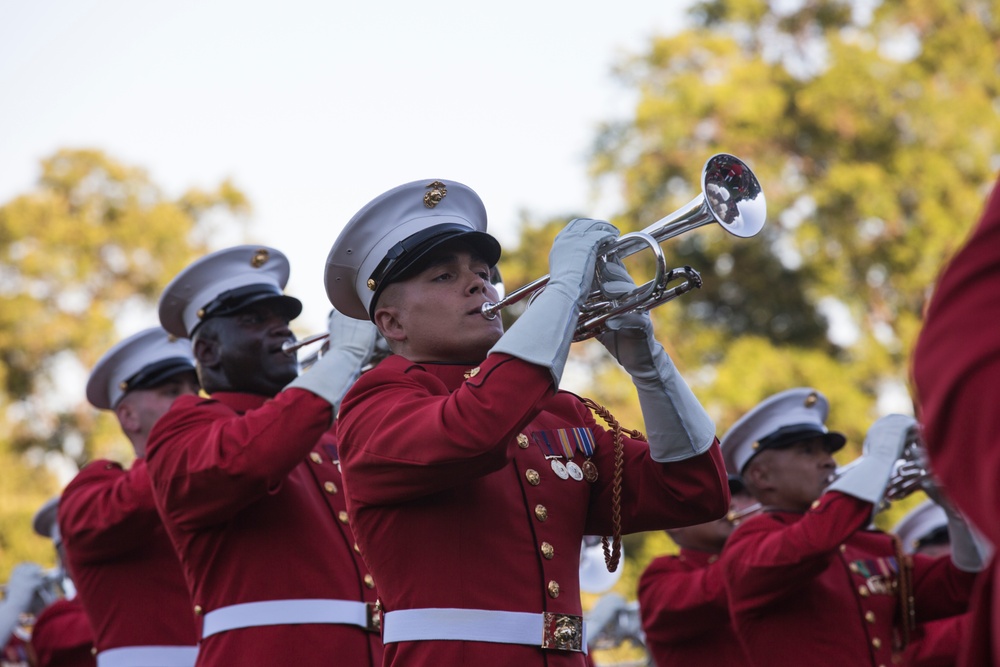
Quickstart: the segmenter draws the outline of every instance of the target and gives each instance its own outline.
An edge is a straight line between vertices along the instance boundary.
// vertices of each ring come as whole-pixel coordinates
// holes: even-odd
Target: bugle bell
[[[730,154],[717,154],[708,159],[703,167],[701,179],[702,192],[689,203],[641,231],[623,235],[598,250],[597,271],[599,278],[608,262],[627,257],[647,248],[653,252],[657,264],[654,278],[624,295],[610,296],[597,289],[590,294],[582,307],[574,337],[575,341],[586,340],[603,332],[606,320],[626,313],[647,311],[702,285],[700,274],[690,267],[668,269],[659,243],[709,223],[716,223],[735,236],[742,238],[754,236],[763,227],[766,217],[766,200],[757,178],[744,162]],[[539,292],[548,282],[550,276],[545,276],[510,293],[496,302],[484,304],[481,314],[488,319],[494,319],[501,310]],[[682,278],[684,283],[670,287],[670,283]]]

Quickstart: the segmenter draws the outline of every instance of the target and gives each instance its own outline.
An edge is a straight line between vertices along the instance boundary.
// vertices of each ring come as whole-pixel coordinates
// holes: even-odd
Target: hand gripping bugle
[[[606,264],[614,258],[622,259],[649,247],[656,259],[656,274],[653,279],[622,296],[612,298],[599,290],[592,292],[582,307],[573,341],[585,340],[602,333],[606,320],[626,313],[647,311],[702,285],[700,274],[690,267],[668,269],[659,243],[714,221],[736,237],[752,237],[762,229],[766,218],[766,201],[758,180],[746,164],[732,155],[718,153],[707,160],[702,171],[702,192],[688,204],[639,232],[624,234],[599,250],[596,272],[600,278]],[[502,309],[536,293],[545,287],[550,276],[544,276],[512,292],[497,302],[484,304],[481,314],[488,319],[494,319]],[[685,282],[671,288],[668,283],[683,277]]]

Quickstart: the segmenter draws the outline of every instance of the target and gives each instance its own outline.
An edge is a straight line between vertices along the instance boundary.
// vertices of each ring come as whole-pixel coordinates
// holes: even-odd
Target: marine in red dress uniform
[[[147,440],[152,426],[179,395],[193,395],[199,390],[189,340],[172,338],[160,326],[139,332],[114,346],[96,364],[87,383],[87,398],[94,407],[114,412],[137,457],[128,470],[115,462],[100,459],[85,466],[62,493],[58,516],[68,564],[93,631],[99,667],[157,664],[194,665],[197,653],[198,631],[180,564],[156,508],[144,458]]]
[[[995,186],[981,218],[972,235],[946,267],[935,288],[914,355],[913,374],[931,466],[956,505],[994,546],[1000,543],[1000,526],[996,520],[996,508],[1000,506],[1000,449],[997,445],[1000,431],[1000,412],[996,408],[996,393],[1000,380],[1000,338],[996,334],[1000,313],[1000,186]],[[969,637],[960,663],[966,667],[1000,665],[1000,578],[995,557],[977,588]]]
[[[924,623],[918,626],[901,657],[900,664],[906,667],[953,667],[957,665],[960,647],[963,643],[970,617],[968,613]],[[950,554],[950,544],[948,512],[955,512],[951,507],[946,511],[943,505],[928,499],[908,512],[891,530],[899,538],[905,552],[909,554],[918,553],[932,557]]]
[[[287,323],[301,312],[301,303],[280,293],[288,278],[288,262],[278,250],[244,245],[209,255],[186,268],[168,287],[160,301],[161,324],[175,335],[191,335],[201,383],[211,397],[181,397],[153,428],[147,459],[156,503],[182,563],[195,610],[203,619],[198,665],[286,664],[291,665],[379,665],[382,647],[372,617],[376,595],[374,583],[358,553],[341,499],[342,485],[334,451],[319,440],[331,427],[337,404],[373,347],[374,327],[336,317],[330,352],[300,376],[296,359],[282,352],[282,343],[295,340]]]
[[[653,560],[639,578],[638,598],[647,648],[658,667],[671,667],[675,665],[738,666],[747,664],[738,640],[731,626],[723,572],[718,559],[722,549],[738,520],[729,516],[712,523],[670,530],[669,534],[680,547],[679,555],[662,556]],[[749,495],[738,476],[730,475],[731,516],[759,507]]]
[[[843,444],[843,436],[825,431],[826,399],[811,389],[795,389],[770,397],[744,416],[722,440],[730,471],[740,470],[750,492],[763,504],[765,512],[744,522],[731,536],[722,555],[733,625],[752,665],[763,666],[803,663],[820,666],[891,665],[896,637],[903,637],[912,608],[916,622],[960,614],[967,604],[976,573],[960,570],[951,559],[913,556],[911,568],[894,538],[868,527],[882,499],[892,469],[915,424],[911,418],[896,414],[881,418],[869,431],[861,460],[830,484],[836,466],[831,454]],[[912,591],[913,602],[901,605],[901,597],[909,598]]]
[[[614,440],[577,396],[556,390],[580,306],[594,276],[595,248],[617,234],[609,224],[591,220],[573,221],[552,247],[550,284],[506,335],[499,320],[483,319],[479,307],[497,296],[489,278],[501,248],[485,231],[485,211],[477,195],[459,182],[423,181],[403,185],[375,199],[352,219],[329,253],[327,292],[337,310],[360,319],[371,317],[395,353],[359,379],[345,399],[338,424],[348,508],[363,553],[380,587],[387,665],[584,665],[579,587],[580,549],[583,535],[612,535]],[[725,514],[729,498],[712,424],[647,328],[648,318],[639,318],[604,339],[634,376],[649,371],[639,391],[651,444],[624,437],[620,520],[623,533],[705,522]]]
[[[56,497],[46,502],[33,517],[33,528],[36,533],[53,541],[58,559],[58,568],[47,575],[45,585],[37,591],[39,595],[47,605],[38,613],[33,625],[27,648],[30,664],[34,667],[92,667],[96,665],[93,634],[84,610],[71,579],[66,576],[66,559],[64,545],[57,521],[60,499]],[[51,599],[56,595],[66,595],[57,599]]]
[[[79,596],[71,599],[60,599],[45,608],[39,615],[33,627],[28,650],[30,654],[32,667],[94,667],[97,663],[94,655],[95,649],[91,628]]]

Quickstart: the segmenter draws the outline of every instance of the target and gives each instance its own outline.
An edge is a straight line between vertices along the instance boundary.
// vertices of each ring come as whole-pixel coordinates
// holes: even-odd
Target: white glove
[[[924,467],[928,474],[921,481],[920,488],[945,511],[947,519],[952,562],[961,570],[967,572],[980,572],[992,554],[992,548],[988,541],[969,524],[962,513],[954,506],[946,496],[928,467]],[[927,466],[929,462],[922,456],[922,465]]]
[[[333,310],[328,321],[329,341],[329,350],[305,372],[284,388],[297,388],[307,390],[328,401],[333,406],[334,416],[338,412],[340,403],[347,392],[359,375],[362,367],[372,355],[378,333],[374,324],[367,320],[356,319]]]
[[[617,237],[618,230],[607,222],[590,219],[574,219],[556,237],[549,255],[550,279],[544,290],[537,296],[529,307],[491,349],[489,353],[505,353],[533,364],[549,368],[554,384],[558,387],[579,317],[579,305],[589,294],[593,279],[598,247]]]
[[[877,420],[869,429],[866,435],[861,457],[848,471],[827,487],[826,491],[837,491],[874,504],[873,512],[877,512],[881,505],[891,473],[905,446],[912,437],[912,432],[918,426],[912,417],[899,414],[891,414]]]
[[[630,375],[636,388],[646,427],[651,457],[659,463],[683,460],[703,453],[715,442],[715,424],[676,369],[660,343],[656,340],[648,312],[627,314],[607,321],[607,330],[597,337],[600,341]],[[621,295],[635,288],[634,282],[619,262],[607,264],[606,279],[601,285],[607,295]]]
[[[5,599],[0,604],[0,644],[5,645],[11,634],[18,625],[20,615],[28,611],[36,597],[36,593],[43,584],[44,578],[43,572],[40,566],[34,563],[21,563],[14,568],[7,584]]]

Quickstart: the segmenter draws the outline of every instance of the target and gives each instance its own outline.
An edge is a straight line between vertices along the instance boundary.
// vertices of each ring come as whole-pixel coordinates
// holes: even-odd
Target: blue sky
[[[611,3],[592,0],[483,3],[446,0],[430,3],[189,0],[128,2],[121,0],[0,0],[0,204],[33,186],[40,159],[63,147],[96,147],[127,163],[143,167],[172,196],[191,186],[210,187],[228,176],[249,195],[255,208],[250,229],[253,240],[278,247],[292,259],[292,277],[287,290],[304,300],[300,334],[322,325],[329,307],[322,284],[324,259],[342,225],[370,198],[400,183],[429,177],[459,180],[479,191],[490,213],[490,229],[503,241],[512,242],[519,210],[538,216],[575,212],[606,218],[614,212],[615,192],[591,192],[584,160],[599,122],[628,113],[633,98],[613,81],[610,68],[623,56],[644,52],[653,36],[680,30],[690,1],[639,0]]]

